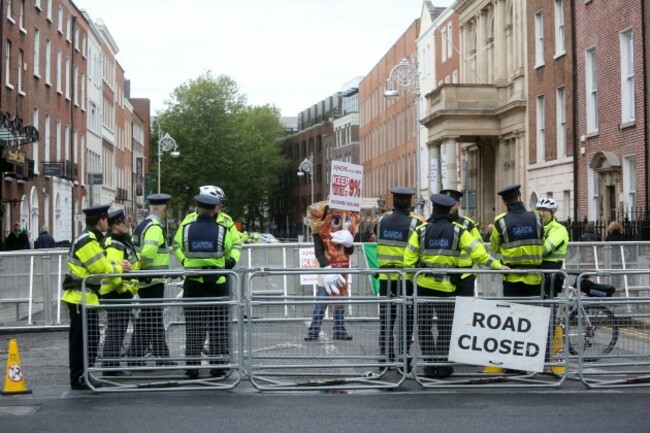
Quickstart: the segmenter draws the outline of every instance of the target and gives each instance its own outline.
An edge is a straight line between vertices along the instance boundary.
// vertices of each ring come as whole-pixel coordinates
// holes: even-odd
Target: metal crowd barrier
[[[97,389],[90,380],[89,386],[98,392],[206,389],[233,389],[244,376],[242,354],[243,341],[242,322],[242,304],[238,290],[231,290],[231,297],[142,299],[126,300],[104,300],[98,305],[82,304],[84,347],[88,349],[88,326],[93,317],[97,317],[100,333],[96,362],[91,365],[89,350],[84,350],[84,365],[86,373],[93,379],[103,384]],[[106,343],[112,328],[107,324],[110,316],[115,323],[121,320],[129,322],[125,343],[108,351]],[[239,276],[236,272],[224,270],[216,271],[205,270],[197,272],[167,271],[164,276],[169,279],[184,276],[207,276],[226,275],[234,288],[240,285]],[[204,323],[212,323],[206,334],[199,335],[187,329],[189,315]],[[200,340],[201,352],[191,356],[187,355],[186,346],[189,338]],[[132,347],[135,333],[142,337],[139,354],[132,354],[126,349]],[[129,277],[160,277],[159,272],[147,272],[139,271],[131,273]],[[83,293],[87,290],[86,281],[120,275],[114,274],[88,276],[83,282]],[[185,320],[166,320],[167,326],[156,319],[156,315],[163,315]],[[198,370],[198,377],[191,378],[186,375],[186,370]],[[224,339],[227,350],[219,346]],[[168,349],[156,354],[165,344]],[[111,374],[123,372],[127,374],[116,376]],[[213,374],[217,369],[226,373]],[[90,311],[97,311],[97,316],[91,315]],[[215,350],[211,351],[211,344],[215,344]]]
[[[61,304],[61,283],[67,268],[65,263],[68,249],[56,248],[52,249],[0,252],[0,330],[12,330],[67,327],[68,317]],[[648,269],[650,265],[650,242],[571,242],[568,249],[565,267],[566,272],[581,272],[589,270],[621,270]],[[300,266],[299,249],[312,247],[313,243],[280,243],[276,244],[248,244],[244,246],[240,263],[241,268],[296,268]],[[636,297],[650,296],[650,275],[624,273],[616,275],[600,275],[596,277],[598,281],[615,285],[620,291],[615,296]],[[304,291],[291,275],[272,275],[259,282],[253,290],[273,295],[304,295]],[[501,279],[496,275],[483,274],[477,279],[476,294],[480,296],[501,296]],[[368,269],[368,264],[363,253],[363,243],[355,243],[357,250],[351,257],[351,268]],[[171,268],[180,271],[180,266],[172,255]],[[179,292],[172,285],[171,291]]]
[[[349,297],[275,296],[255,293],[254,288],[258,280],[270,275],[292,277],[299,276],[305,270],[295,269],[265,269],[249,274],[245,332],[247,345],[246,368],[251,382],[256,389],[264,391],[279,390],[395,389],[405,380],[405,375],[389,374],[387,369],[398,365],[382,358],[378,352],[379,332],[379,320],[378,313],[380,305],[393,305],[400,309],[405,305],[406,297],[398,298],[379,297],[366,294],[357,295],[352,292]],[[316,303],[326,307],[328,315],[324,319],[318,337],[314,340],[306,340]],[[345,310],[345,327],[352,340],[337,340],[331,310],[338,307]],[[344,272],[359,281],[367,280],[372,271],[347,268]],[[320,275],[334,272],[320,269],[309,272]]]
[[[577,311],[572,317],[573,325],[577,324],[577,332],[570,335],[571,351],[578,354],[578,376],[583,383],[590,388],[650,387],[650,297],[609,297],[599,298],[578,296],[575,303]],[[611,271],[605,271],[584,273],[579,276],[578,283],[587,278],[619,277],[619,278],[650,274],[650,270],[641,270]]]

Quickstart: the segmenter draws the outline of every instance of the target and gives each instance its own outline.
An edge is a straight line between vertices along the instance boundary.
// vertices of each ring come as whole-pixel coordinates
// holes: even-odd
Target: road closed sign
[[[550,316],[550,308],[464,297],[458,297],[456,300],[449,356],[449,360],[453,362],[537,372],[543,372]]]

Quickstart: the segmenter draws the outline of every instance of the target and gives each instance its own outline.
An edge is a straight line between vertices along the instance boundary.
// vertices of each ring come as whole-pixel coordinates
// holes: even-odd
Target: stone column
[[[493,4],[494,6],[494,74],[496,84],[503,84],[507,79],[507,66],[505,24],[505,2],[502,0],[494,0]]]
[[[444,137],[443,142],[445,148],[446,164],[446,177],[444,187],[456,189],[458,188],[458,169],[459,163],[458,156],[458,143],[457,141],[458,137]]]

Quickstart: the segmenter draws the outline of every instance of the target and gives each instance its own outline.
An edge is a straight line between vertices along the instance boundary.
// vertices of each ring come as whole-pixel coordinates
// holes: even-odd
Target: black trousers
[[[523,282],[511,282],[503,281],[503,293],[504,297],[529,297],[540,296],[540,291],[541,287],[540,284],[531,285]]]
[[[551,298],[556,297],[558,293],[562,290],[565,278],[563,274],[558,273],[556,274],[544,274],[544,293],[546,298]],[[558,270],[562,268],[563,262],[550,262],[546,261],[541,263],[540,269],[554,269]]]
[[[216,359],[230,354],[229,305],[187,305],[183,307],[186,324],[186,356],[188,365],[201,365],[201,352],[207,336],[209,340],[209,348],[210,364],[225,364],[224,358]],[[198,298],[215,297],[229,297],[229,291],[228,283],[216,284],[203,283],[187,279],[184,283],[184,298],[194,300]]]
[[[474,290],[476,275],[472,274],[465,278],[460,280],[456,285],[455,296],[468,297],[473,297],[475,293]]]
[[[129,357],[139,357],[143,356],[151,344],[153,355],[159,357],[169,357],[169,350],[166,342],[163,315],[163,307],[149,307],[146,304],[140,307],[139,317],[135,324],[133,333],[127,355]],[[139,290],[138,294],[141,299],[159,299],[164,298],[164,284],[160,283]]]
[[[102,355],[102,367],[119,367],[120,350],[123,344],[128,327],[131,314],[131,308],[126,306],[118,308],[106,308],[107,324],[105,334],[105,338]],[[127,291],[120,294],[112,292],[102,296],[102,299],[111,300],[127,300],[132,299],[133,295]]]
[[[436,361],[447,361],[449,349],[452,328],[454,311],[454,304],[450,302],[443,303],[427,302],[418,304],[418,337],[423,357],[429,362]],[[438,291],[418,286],[417,291],[418,298],[446,298],[455,296],[455,292],[446,292]],[[436,337],[433,333],[434,317],[437,317],[436,323]]]
[[[84,373],[83,321],[81,312],[82,306],[78,304],[67,303],[70,318],[69,337],[69,359],[70,381],[70,385],[78,385]],[[97,353],[100,337],[98,321],[98,314],[96,309],[87,309],[88,337],[88,351],[89,367],[93,367],[97,357]]]
[[[395,361],[394,340],[393,336],[398,306],[394,304],[388,304],[382,303],[380,306],[380,329],[379,344],[380,354],[384,360],[386,357],[390,363]],[[413,316],[413,305],[409,302],[406,307],[406,334],[404,337],[401,331],[401,323],[398,327],[398,353],[403,354],[405,349],[408,354],[412,342],[414,317]],[[380,296],[393,298],[394,297],[402,297],[400,281],[379,280],[379,284]],[[413,294],[413,281],[406,280],[406,296],[411,297]]]

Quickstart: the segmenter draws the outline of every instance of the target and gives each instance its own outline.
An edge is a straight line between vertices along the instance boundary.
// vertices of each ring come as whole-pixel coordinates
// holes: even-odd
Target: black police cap
[[[463,193],[457,190],[451,189],[444,189],[440,191],[440,194],[442,194],[450,197],[456,200],[456,201],[460,201],[463,196]]]
[[[159,193],[157,194],[153,194],[148,196],[147,199],[150,205],[156,205],[167,204],[167,202],[171,199],[171,195],[163,193]]]
[[[510,185],[504,188],[497,193],[499,195],[504,199],[515,197],[519,195],[520,195],[520,189],[521,185],[519,184],[515,184],[517,185]]]
[[[126,217],[124,212],[123,209],[119,209],[108,214],[108,221],[109,225],[117,224],[121,223],[126,222]]]
[[[107,217],[108,215],[108,210],[110,207],[110,205],[98,205],[94,206],[85,208],[82,210],[84,214],[88,217]]]
[[[392,187],[389,192],[395,195],[413,196],[415,193],[415,191],[409,188],[395,186],[397,187]]]
[[[194,196],[194,200],[196,200],[198,207],[211,208],[221,203],[221,198],[216,196],[199,194]]]
[[[450,209],[456,204],[456,200],[446,195],[442,194],[433,194],[431,197],[431,201],[434,206],[438,206],[438,207]]]

